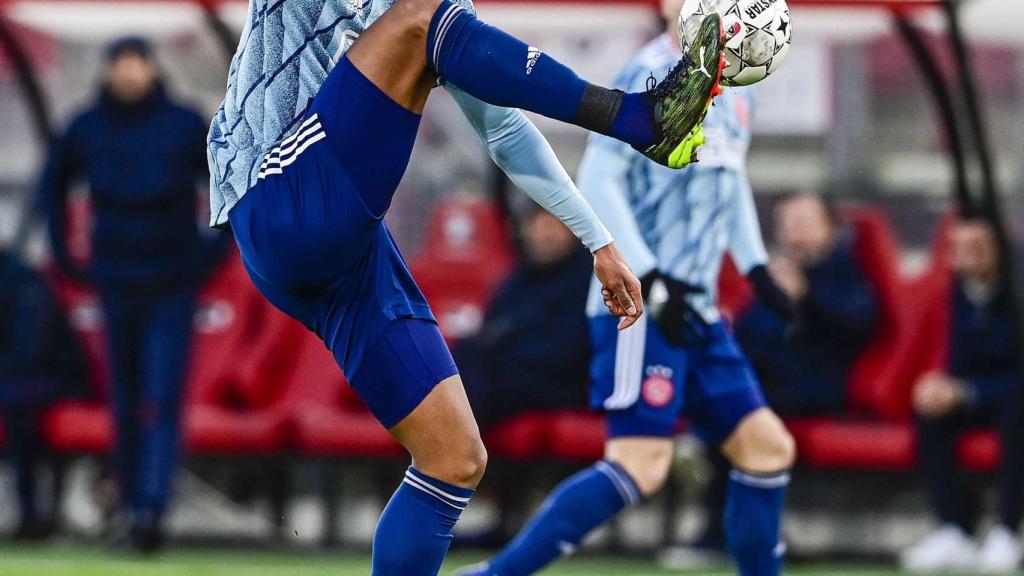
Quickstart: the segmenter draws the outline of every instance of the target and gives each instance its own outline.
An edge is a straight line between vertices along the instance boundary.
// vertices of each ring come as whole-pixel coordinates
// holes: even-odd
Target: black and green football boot
[[[713,13],[704,18],[689,50],[664,79],[646,93],[654,105],[655,123],[660,137],[655,143],[645,148],[635,147],[638,151],[658,163],[678,170],[696,160],[696,150],[704,141],[702,122],[714,98],[721,93],[720,79],[725,66],[724,51],[725,36],[720,15]]]

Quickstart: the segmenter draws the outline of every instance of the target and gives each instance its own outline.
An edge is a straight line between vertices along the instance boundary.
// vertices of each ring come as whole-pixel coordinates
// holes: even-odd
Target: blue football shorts
[[[684,348],[674,347],[668,343],[654,323],[646,316],[625,331],[618,331],[616,318],[602,316],[589,319],[593,355],[590,368],[591,384],[590,399],[592,408],[606,412],[609,438],[633,436],[672,437],[680,420],[685,417],[693,423],[702,437],[716,444],[726,439],[745,416],[767,405],[752,368],[723,323],[712,324],[706,331],[703,342]]]
[[[246,268],[255,285],[271,303],[315,332],[326,344],[349,381],[383,426],[391,428],[415,409],[436,384],[458,372],[424,296],[415,283],[382,217],[408,164],[421,117],[395,103],[343,58],[329,75],[294,134],[275,147],[264,159],[256,184],[238,201],[228,216]]]

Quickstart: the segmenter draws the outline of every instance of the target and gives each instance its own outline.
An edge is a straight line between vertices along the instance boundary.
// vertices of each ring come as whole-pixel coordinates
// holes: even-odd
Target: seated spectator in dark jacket
[[[87,390],[87,372],[84,356],[49,286],[41,276],[12,253],[0,248],[0,411],[6,435],[7,453],[15,468],[20,517],[19,526],[15,536],[19,538],[35,538],[45,536],[52,526],[52,519],[40,513],[36,497],[36,468],[40,451],[38,422],[40,412],[50,403],[59,397],[81,395]]]
[[[1021,521],[1024,490],[1024,391],[1022,384],[1021,340],[1017,330],[1013,297],[1001,277],[999,250],[990,225],[982,220],[965,220],[956,225],[951,236],[952,265],[955,276],[951,290],[950,337],[946,369],[927,373],[918,380],[913,389],[913,405],[918,417],[919,462],[935,512],[943,526],[903,554],[905,568],[930,573],[943,570],[991,573],[1015,573],[1024,555],[1017,530]],[[997,522],[979,549],[970,538],[979,512],[966,490],[956,454],[956,439],[965,428],[996,427],[1001,437],[1003,458],[998,475],[999,501]]]
[[[585,406],[589,347],[588,330],[584,312],[592,268],[592,259],[567,228],[547,212],[538,209],[530,215],[522,230],[524,260],[498,288],[490,303],[480,332],[457,348],[456,358],[475,415],[483,427],[526,410]]]
[[[774,279],[796,305],[800,321],[794,333],[790,334],[779,316],[757,303],[738,321],[737,334],[743,347],[755,366],[769,404],[782,416],[817,415],[844,411],[846,404],[846,383],[852,367],[870,338],[877,321],[877,303],[875,293],[865,277],[854,252],[852,232],[838,226],[829,208],[820,197],[803,193],[781,201],[775,212],[775,228],[778,254],[770,262],[769,269]]]

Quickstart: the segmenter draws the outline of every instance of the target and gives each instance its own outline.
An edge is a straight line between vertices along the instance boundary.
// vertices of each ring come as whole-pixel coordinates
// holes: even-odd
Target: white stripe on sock
[[[440,54],[444,39],[454,20],[456,15],[463,9],[457,5],[452,4],[442,16],[439,22],[435,38],[432,58],[434,66],[434,71],[438,72]]]
[[[462,511],[465,509],[465,506],[458,506],[440,497],[429,490],[411,481],[407,478],[402,482],[408,485],[427,494],[449,506],[457,510]]]
[[[770,476],[757,476],[749,474],[733,469],[729,475],[731,480],[750,487],[762,489],[773,489],[785,487],[790,483],[790,476],[789,472],[782,472],[778,474]]]
[[[629,482],[622,479],[613,466],[604,461],[600,461],[595,464],[595,468],[604,475],[609,478],[613,485],[619,493],[625,503],[630,504],[636,503],[639,499],[634,497],[634,492],[629,485]]]
[[[406,478],[421,484],[437,494],[454,501],[458,503],[468,504],[470,500],[470,497],[462,497],[451,494],[427,482],[408,471],[406,471]]]

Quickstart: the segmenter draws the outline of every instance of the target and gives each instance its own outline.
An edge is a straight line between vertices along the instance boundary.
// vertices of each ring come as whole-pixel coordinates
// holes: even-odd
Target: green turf
[[[90,548],[55,545],[32,547],[0,547],[0,573],[4,576],[343,576],[368,575],[369,561],[367,555],[306,553],[301,552],[223,551],[171,551],[149,561],[126,556],[99,552]],[[594,557],[585,557],[563,561],[544,573],[549,576],[642,576],[680,573],[658,569],[652,562]],[[835,576],[891,576],[899,573],[892,570],[857,567],[802,566],[787,570],[787,574],[817,574]],[[449,561],[443,574],[449,574],[457,567],[479,560],[478,556],[454,555]],[[727,572],[705,572],[701,576],[732,576]]]

